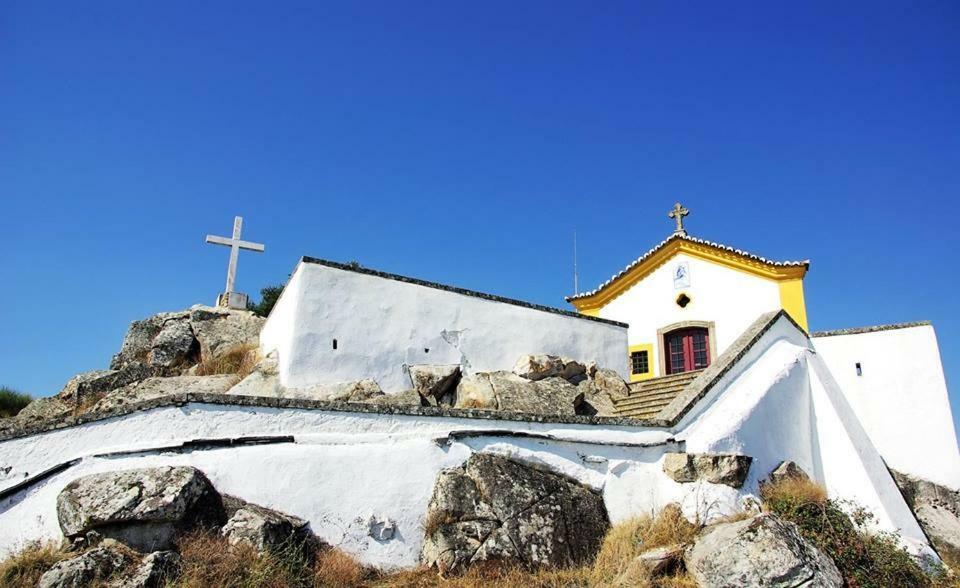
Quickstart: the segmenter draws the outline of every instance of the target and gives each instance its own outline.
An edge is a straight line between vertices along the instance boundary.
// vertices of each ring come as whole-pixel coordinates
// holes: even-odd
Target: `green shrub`
[[[261,300],[256,304],[248,303],[248,310],[252,311],[257,315],[263,317],[267,317],[275,305],[283,291],[284,285],[266,286],[260,290]]]
[[[931,586],[932,582],[912,557],[899,546],[896,536],[886,533],[871,533],[866,529],[873,515],[861,507],[849,508],[849,515],[840,507],[844,504],[827,498],[826,493],[820,486],[805,480],[792,480],[785,484],[771,484],[763,487],[761,493],[767,510],[797,525],[802,535],[833,559],[848,585],[860,588],[915,587]]]
[[[32,401],[31,396],[27,394],[18,392],[6,386],[0,386],[0,417],[11,417],[17,414]]]

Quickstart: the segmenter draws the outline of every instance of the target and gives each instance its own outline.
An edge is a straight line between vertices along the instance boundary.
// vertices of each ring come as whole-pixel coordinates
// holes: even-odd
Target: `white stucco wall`
[[[0,464],[11,469],[0,477],[0,488],[9,488],[25,477],[67,460],[81,458],[78,464],[0,502],[0,557],[32,540],[58,540],[61,536],[56,513],[56,497],[66,484],[84,474],[161,465],[191,465],[205,472],[219,491],[305,518],[321,539],[341,547],[368,564],[387,567],[416,565],[422,542],[426,509],[437,472],[459,465],[474,451],[490,452],[549,467],[601,491],[612,521],[656,511],[669,502],[681,502],[690,517],[720,516],[735,510],[741,493],[722,484],[678,484],[661,473],[663,452],[679,450],[667,431],[635,427],[604,427],[438,417],[425,417],[193,404],[183,407],[160,408],[18,440],[0,442]],[[263,435],[293,435],[296,443],[169,451],[150,450],[189,440]],[[391,520],[396,526],[395,538],[381,542],[368,534],[370,520]],[[484,434],[444,444],[435,441],[452,431],[479,430]],[[490,431],[518,431],[555,436],[555,440],[515,437]],[[113,457],[100,454],[124,450],[141,450]],[[625,446],[617,444],[643,444],[651,447]]]
[[[305,518],[321,538],[348,551],[367,564],[387,567],[415,565],[422,543],[426,508],[437,472],[460,464],[473,452],[491,452],[554,469],[600,491],[613,521],[656,511],[672,501],[681,504],[687,516],[705,521],[736,511],[781,460],[793,460],[826,486],[833,497],[855,500],[875,514],[877,529],[898,533],[913,552],[931,554],[921,530],[888,473],[880,455],[830,371],[804,334],[785,318],[780,318],[674,428],[563,424],[264,407],[197,404],[153,409],[0,443],[0,490],[10,489],[25,478],[76,458],[80,462],[0,501],[0,557],[31,540],[59,539],[55,497],[69,481],[90,473],[159,465],[192,465],[204,471],[220,491]],[[705,483],[677,484],[662,472],[663,453],[682,448],[689,452],[743,453],[755,459],[743,489]],[[192,449],[188,451],[158,450],[190,440],[284,435],[294,437],[294,443]],[[368,534],[370,521],[388,519],[396,525],[396,537],[383,542]],[[440,442],[453,431],[475,431],[475,436]],[[509,433],[536,434],[537,438],[513,436]]]
[[[264,352],[278,351],[281,385],[299,387],[374,378],[388,394],[412,387],[405,366],[417,364],[460,364],[466,373],[511,369],[522,354],[549,353],[597,363],[626,375],[627,329],[623,326],[481,298],[447,290],[301,261],[261,334],[261,347]]]
[[[781,318],[691,412],[678,423],[677,439],[684,441],[688,452],[744,453],[755,458],[744,491],[759,491],[759,483],[783,460],[793,460],[815,479],[824,484],[832,497],[852,501],[874,513],[874,529],[899,534],[905,545],[912,553],[934,556],[920,527],[890,475],[879,452],[869,438],[827,367],[804,334],[785,318]]]
[[[960,489],[960,454],[935,331],[931,325],[814,338],[814,345],[874,444],[891,468],[955,489]],[[862,375],[857,376],[856,363],[861,363]]]
[[[654,355],[651,359],[655,375],[661,375],[661,343],[657,341],[657,330],[680,321],[699,321],[714,322],[716,328],[714,345],[718,356],[761,314],[781,308],[779,286],[776,282],[712,263],[682,253],[675,256],[601,309],[599,317],[629,323],[629,345],[648,343],[654,345]],[[674,288],[674,270],[679,263],[689,264],[689,287]],[[684,309],[675,303],[680,293],[686,293],[692,300]]]

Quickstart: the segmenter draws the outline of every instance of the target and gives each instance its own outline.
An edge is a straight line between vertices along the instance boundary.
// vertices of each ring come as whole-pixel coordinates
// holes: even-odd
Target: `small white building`
[[[597,362],[626,376],[627,324],[364,268],[358,266],[305,257],[298,264],[261,333],[261,350],[278,355],[280,384],[291,389],[373,378],[387,394],[412,388],[407,368],[420,364],[458,364],[464,374],[511,369],[523,354],[544,353]]]

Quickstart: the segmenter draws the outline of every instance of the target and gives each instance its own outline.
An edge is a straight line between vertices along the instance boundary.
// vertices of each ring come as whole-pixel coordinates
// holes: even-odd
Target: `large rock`
[[[149,362],[154,340],[163,328],[166,321],[184,319],[188,317],[187,311],[177,313],[160,313],[145,319],[132,322],[123,340],[120,351],[112,359],[110,367],[114,370],[119,370],[132,363],[145,363]]]
[[[166,319],[159,332],[151,342],[151,348],[147,361],[148,365],[158,368],[174,368],[186,365],[192,365],[199,361],[199,349],[188,317]]]
[[[148,554],[142,558],[140,563],[131,575],[116,583],[116,588],[161,588],[180,575],[182,568],[182,558],[177,552],[168,550],[155,552]]]
[[[572,416],[576,414],[577,406],[583,401],[583,392],[567,381],[558,377],[550,377],[536,381],[527,380],[510,372],[498,371],[499,372],[479,373],[463,378],[458,386],[455,406],[459,408],[476,408],[533,414],[542,414]]]
[[[767,481],[770,483],[779,483],[788,480],[810,480],[809,476],[802,468],[792,461],[783,461],[768,475]]]
[[[130,560],[129,556],[121,550],[104,545],[90,550],[78,556],[58,562],[42,575],[37,585],[38,588],[85,588],[90,586],[97,580],[105,580],[129,564]]]
[[[287,398],[349,402],[362,402],[384,394],[377,382],[371,379],[366,379],[357,381],[328,384],[322,384],[301,388],[281,388],[281,396]]]
[[[204,359],[216,357],[238,346],[259,344],[259,334],[266,320],[249,311],[199,306],[190,310],[190,322],[192,330],[200,346],[201,354]]]
[[[409,367],[409,374],[414,389],[432,405],[443,404],[452,405],[454,400],[454,393],[461,376],[461,370],[460,365],[413,365]]]
[[[943,486],[909,475],[891,471],[894,478],[903,495],[915,514],[922,528],[942,556],[960,560],[960,493]]]
[[[173,375],[181,373],[200,360],[213,359],[239,346],[256,344],[265,320],[248,311],[208,307],[198,305],[187,311],[157,314],[143,320],[133,322],[129,328],[119,352],[111,361],[111,369],[118,370],[135,363],[145,363],[155,371],[153,375]]]
[[[381,406],[398,407],[415,407],[432,406],[429,402],[415,390],[408,390],[400,392],[370,397],[362,402]]]
[[[772,515],[763,514],[743,521],[720,524],[707,529],[685,555],[686,568],[702,588],[738,588],[746,586],[822,588],[843,586],[842,576],[831,559],[802,537],[795,525],[783,521]]]
[[[752,460],[750,456],[731,454],[708,454],[668,453],[664,455],[663,471],[674,480],[681,483],[693,482],[698,480],[740,488],[746,479]]]
[[[257,363],[249,374],[234,386],[228,390],[228,394],[269,397],[282,397],[282,389],[279,378],[279,363],[277,353],[272,352]]]
[[[514,364],[513,373],[523,378],[534,381],[556,376],[566,380],[570,380],[582,375],[586,372],[586,366],[575,360],[554,355],[537,354],[523,356]]]
[[[62,531],[68,539],[74,539],[94,530],[106,537],[115,539],[140,551],[145,552],[168,549],[176,532],[203,526],[219,526],[225,519],[221,498],[204,474],[194,467],[160,467],[118,471],[85,476],[71,482],[59,494],[57,500],[57,514]]]
[[[608,516],[601,496],[585,486],[555,473],[540,470],[497,456],[486,454],[473,454],[462,467],[443,471],[438,475],[428,507],[422,561],[443,571],[457,570],[479,562],[495,560],[510,565],[519,565],[531,568],[573,566],[590,562],[598,550],[609,527]]]
[[[236,376],[229,375],[153,377],[120,389],[106,395],[91,408],[91,412],[96,412],[115,409],[127,404],[168,396],[173,394],[194,393],[224,394],[236,383]]]
[[[245,504],[234,512],[219,533],[232,545],[244,544],[249,545],[262,552],[269,551],[280,552],[291,547],[302,548],[312,548],[316,541],[306,521],[297,517],[253,504]]]

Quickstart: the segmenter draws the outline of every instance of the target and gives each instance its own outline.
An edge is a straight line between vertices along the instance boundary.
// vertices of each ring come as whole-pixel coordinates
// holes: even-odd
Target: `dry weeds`
[[[43,574],[56,563],[71,556],[54,543],[30,543],[16,553],[0,563],[0,586],[7,588],[34,588]]]
[[[259,359],[256,345],[250,344],[244,344],[232,347],[222,354],[216,357],[202,360],[197,366],[195,371],[196,375],[202,376],[232,374],[236,375],[239,382],[253,371]]]

